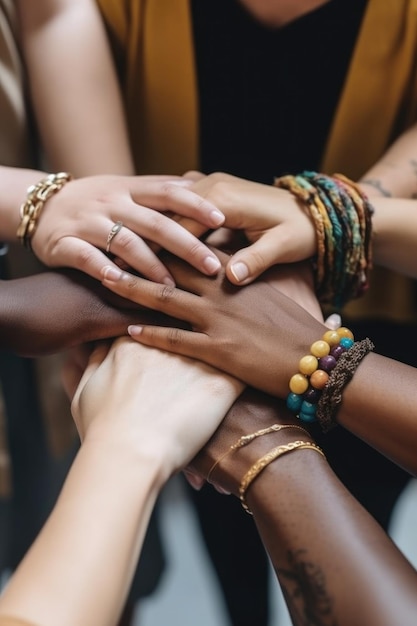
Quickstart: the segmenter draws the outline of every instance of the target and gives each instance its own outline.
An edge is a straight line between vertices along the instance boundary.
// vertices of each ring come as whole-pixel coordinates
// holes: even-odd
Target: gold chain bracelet
[[[44,178],[36,184],[32,185],[28,188],[26,201],[20,206],[20,213],[21,221],[17,230],[17,237],[24,247],[31,249],[31,240],[36,230],[38,220],[45,203],[49,198],[60,190],[68,182],[72,179],[72,175],[65,172],[60,172],[55,174],[51,174]]]

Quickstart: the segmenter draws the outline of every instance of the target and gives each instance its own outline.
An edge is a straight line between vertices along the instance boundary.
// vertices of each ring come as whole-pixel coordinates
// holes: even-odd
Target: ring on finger
[[[113,240],[123,227],[123,223],[120,221],[116,221],[118,222],[115,222],[108,234],[106,244],[106,253],[110,253],[110,247]]]

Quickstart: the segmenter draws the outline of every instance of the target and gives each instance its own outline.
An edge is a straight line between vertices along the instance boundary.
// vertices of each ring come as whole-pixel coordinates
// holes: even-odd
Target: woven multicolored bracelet
[[[299,372],[293,375],[289,383],[290,392],[287,397],[286,405],[302,422],[309,423],[317,422],[317,407],[324,389],[329,382],[331,372],[335,368],[340,357],[354,345],[353,333],[347,327],[340,327],[339,329],[326,331],[321,339],[313,343],[310,348],[311,353],[302,357],[299,362]]]
[[[368,286],[368,273],[372,266],[371,247],[371,236],[373,207],[358,185],[341,174],[335,174],[331,177],[324,174],[305,170],[302,174],[282,176],[274,180],[274,185],[288,190],[307,206],[315,227],[317,239],[317,253],[314,267],[315,271],[316,293],[322,303],[329,303],[340,309],[346,302],[363,294]]]

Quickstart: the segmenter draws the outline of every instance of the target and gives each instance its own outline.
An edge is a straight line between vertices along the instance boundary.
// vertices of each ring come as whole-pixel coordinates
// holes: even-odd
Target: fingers
[[[170,286],[157,284],[122,271],[117,267],[107,265],[102,273],[102,284],[113,292],[126,299],[152,310],[161,312],[172,317],[183,320],[193,325],[199,321],[199,312],[201,305],[199,296],[175,288]]]
[[[214,275],[220,268],[220,264],[215,254],[195,236],[175,221],[157,212],[147,209],[143,209],[136,217],[125,221],[124,226],[111,242],[111,252],[121,258],[138,272],[150,279],[161,283],[174,284],[172,277],[153,251],[149,247],[142,238],[155,243],[182,259],[206,275]]]
[[[205,362],[210,365],[216,365],[216,363],[210,359],[210,353],[209,348],[210,344],[207,336],[201,333],[174,328],[170,328],[153,326],[146,326],[132,325],[128,327],[128,332],[131,337],[142,344],[180,355],[198,359],[198,354],[205,354]]]
[[[147,183],[142,180],[137,193],[133,189],[131,192],[132,199],[139,205],[144,205],[152,209],[162,211],[169,211],[186,217],[190,217],[206,225],[210,228],[216,228],[223,224],[225,217],[223,213],[211,202],[188,188],[188,181],[181,179],[178,181],[169,181],[153,183]]]

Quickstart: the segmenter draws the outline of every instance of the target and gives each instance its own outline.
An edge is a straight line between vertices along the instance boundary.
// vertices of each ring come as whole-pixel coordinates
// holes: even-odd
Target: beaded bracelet
[[[300,174],[283,176],[275,179],[274,185],[288,190],[308,207],[315,227],[317,240],[317,253],[314,267],[317,296],[322,303],[330,303],[340,309],[346,302],[363,294],[368,286],[368,275],[372,265],[371,233],[373,208],[368,199],[358,185],[341,174],[335,174],[331,177],[317,172],[305,171]]]
[[[278,424],[274,424],[269,427],[264,428],[247,435],[243,435],[222,454],[214,463],[207,474],[206,480],[208,483],[215,469],[224,458],[234,451],[249,444],[255,439],[262,436],[290,428],[300,430],[308,435],[309,433],[303,428],[297,425],[287,424],[282,425]]]
[[[255,479],[268,465],[279,457],[285,454],[298,449],[313,449],[324,457],[325,456],[321,448],[316,444],[312,442],[307,442],[299,440],[275,447],[269,452],[256,461],[243,477],[239,489],[239,498],[242,506],[247,513],[253,515],[246,502],[246,493],[249,487]]]
[[[20,213],[21,221],[16,233],[17,237],[24,246],[31,249],[31,240],[36,230],[39,217],[46,201],[53,195],[63,188],[63,186],[72,179],[71,174],[64,172],[54,174],[50,174],[35,185],[30,186],[27,191],[27,196],[26,201],[20,206]]]
[[[289,383],[290,392],[287,397],[286,405],[302,422],[311,423],[317,421],[317,406],[323,390],[329,382],[330,374],[335,367],[340,357],[354,345],[353,333],[347,327],[340,327],[339,329],[326,331],[321,339],[313,343],[310,348],[311,354],[302,357],[299,362],[299,372],[292,376]]]

